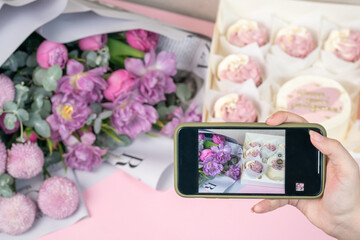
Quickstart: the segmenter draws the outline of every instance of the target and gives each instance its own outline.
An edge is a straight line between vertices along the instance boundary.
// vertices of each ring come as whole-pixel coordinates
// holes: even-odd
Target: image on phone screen
[[[286,134],[284,129],[202,129],[198,129],[198,192],[203,194],[210,193],[230,193],[253,194],[285,194],[285,172],[286,164],[285,153],[286,149],[285,142],[285,138]]]

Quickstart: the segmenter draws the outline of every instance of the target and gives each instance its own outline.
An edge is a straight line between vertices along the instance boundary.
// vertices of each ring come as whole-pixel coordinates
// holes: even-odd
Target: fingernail
[[[315,140],[315,141],[320,142],[324,140],[324,137],[320,134],[312,130],[309,130],[310,137]]]
[[[255,213],[254,209],[254,205],[251,209],[251,213]]]

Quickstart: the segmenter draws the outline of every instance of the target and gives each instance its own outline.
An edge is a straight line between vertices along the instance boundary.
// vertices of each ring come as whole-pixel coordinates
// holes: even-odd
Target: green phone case
[[[186,127],[203,127],[207,128],[218,127],[248,127],[255,128],[259,127],[284,128],[297,128],[301,127],[308,128],[316,128],[320,130],[325,137],[326,135],[326,131],[324,127],[319,124],[309,123],[286,123],[276,126],[270,126],[264,123],[202,123],[183,123],[177,126],[174,133],[174,155],[175,153],[174,162],[174,179],[175,189],[178,195],[182,197],[191,198],[220,198],[224,199],[229,198],[254,199],[266,199],[264,198],[273,199],[313,199],[321,197],[324,191],[325,183],[325,167],[323,167],[322,172],[322,190],[318,195],[314,196],[276,196],[238,195],[214,195],[216,194],[200,195],[194,194],[190,195],[186,195],[181,193],[178,188],[178,150],[177,146],[178,142],[178,133],[181,128]],[[325,155],[322,154],[322,166],[325,166]]]

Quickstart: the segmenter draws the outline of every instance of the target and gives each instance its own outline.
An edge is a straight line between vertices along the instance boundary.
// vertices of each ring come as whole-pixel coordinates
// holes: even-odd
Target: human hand
[[[321,229],[326,233],[339,239],[360,239],[360,179],[359,166],[346,149],[342,145],[339,141],[325,137],[313,131],[309,131],[310,139],[313,145],[321,152],[327,156],[326,171],[326,179],[324,193],[322,197],[317,199],[301,200],[295,199],[263,200],[252,207],[252,211],[256,213],[265,213],[271,211],[288,204],[296,207],[308,218],[310,222]],[[307,122],[304,118],[292,113],[280,111],[275,113],[266,120],[267,124],[272,126],[287,122]]]

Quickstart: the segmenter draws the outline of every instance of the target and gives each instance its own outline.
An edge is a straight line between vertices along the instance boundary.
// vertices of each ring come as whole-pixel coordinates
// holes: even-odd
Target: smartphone
[[[322,194],[324,189],[325,173],[325,156],[312,145],[309,134],[309,129],[326,136],[326,130],[319,124],[301,123],[288,123],[277,126],[270,126],[263,123],[185,123],[179,125],[175,131],[174,137],[175,141],[175,189],[180,196],[185,197],[233,198],[319,198]]]

